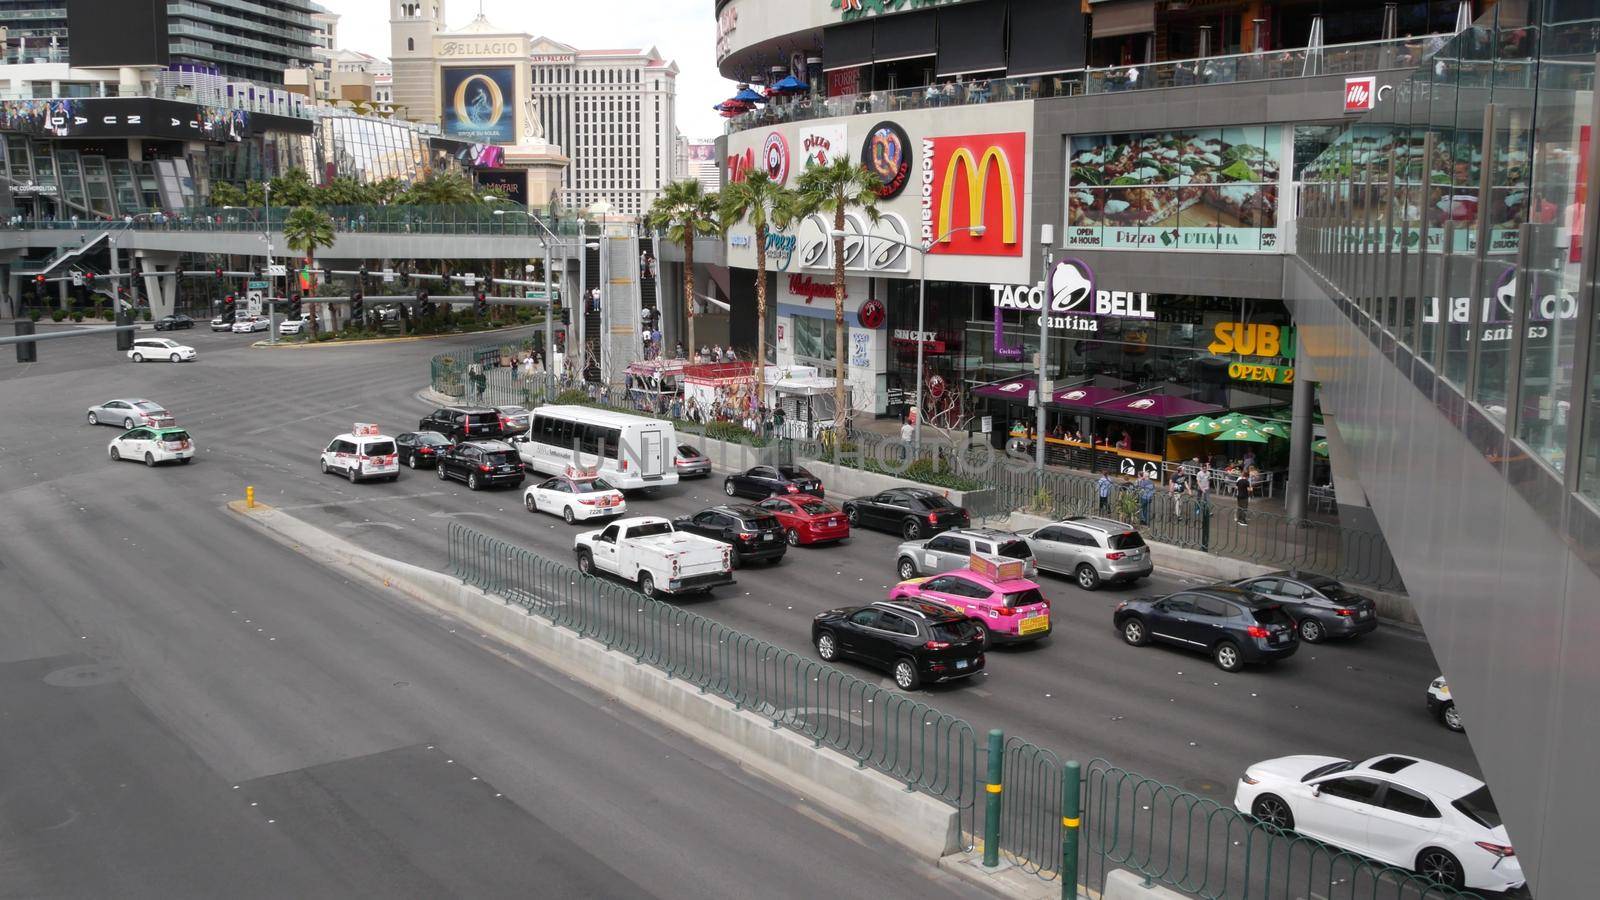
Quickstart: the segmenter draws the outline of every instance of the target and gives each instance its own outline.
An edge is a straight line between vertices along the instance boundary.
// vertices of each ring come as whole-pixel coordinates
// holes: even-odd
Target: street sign
[[[269,289],[269,283],[264,280],[250,280],[247,284],[247,288],[250,290],[255,291],[259,290],[264,291]]]
[[[72,274],[72,285],[75,287],[81,287],[84,282],[84,278],[81,272],[74,271]]]
[[[473,273],[465,273],[462,277],[465,286],[469,288],[473,287],[476,283],[478,277]]]
[[[260,290],[252,288],[249,292],[247,298],[247,311],[249,315],[256,316],[261,314],[263,296]]]
[[[396,274],[392,268],[385,268],[382,273],[382,279],[384,283],[394,283],[396,280]]]
[[[286,277],[288,273],[286,264],[277,264],[275,263],[268,266],[268,276],[273,278]]]
[[[980,431],[984,434],[991,434],[993,427],[993,416],[983,416],[980,420]]]

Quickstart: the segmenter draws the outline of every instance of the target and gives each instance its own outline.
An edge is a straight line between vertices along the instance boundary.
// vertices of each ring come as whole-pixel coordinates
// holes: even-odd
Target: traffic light
[[[21,363],[37,362],[37,344],[32,341],[15,343],[16,353],[16,362]],[[36,332],[35,325],[29,318],[17,318],[14,323],[14,333],[19,336],[31,335]],[[41,275],[37,277],[42,280],[45,276]]]
[[[476,312],[479,317],[487,316],[488,310],[488,306],[486,293],[481,289],[476,292],[475,298]]]
[[[95,273],[92,271],[86,271],[84,274],[84,281],[86,286],[92,288],[95,280]]]
[[[116,333],[116,347],[119,352],[126,352],[132,348],[134,336],[132,330],[120,330]],[[132,315],[125,310],[117,313],[114,320],[118,326],[127,326],[132,324]]]
[[[291,292],[289,299],[289,318],[301,318],[302,314],[302,295],[298,292]]]
[[[185,274],[183,268],[176,268],[174,271],[174,277],[179,280],[183,278]]]
[[[236,304],[236,298],[234,294],[230,293],[224,296],[224,306],[229,308],[225,312],[231,311],[231,308]]]
[[[356,321],[362,319],[364,311],[363,308],[363,301],[364,297],[361,290],[356,289],[351,291],[350,296],[350,313],[352,321]]]
[[[561,325],[566,326],[571,326],[570,310],[563,309],[559,311],[560,318],[559,320]]]
[[[369,275],[369,271],[367,266],[364,263],[359,270],[359,284],[364,288],[368,281]]]
[[[41,290],[45,288],[47,281],[46,276],[42,273],[36,275],[35,280],[36,287]]]
[[[433,314],[435,310],[435,305],[429,300],[429,292],[424,288],[419,288],[416,292],[416,300],[418,312],[420,315],[425,317]]]
[[[225,269],[221,266],[217,266],[214,271],[215,277],[220,279],[225,277]]]
[[[492,275],[485,275],[482,280],[482,285],[485,290],[493,290],[493,279]]]

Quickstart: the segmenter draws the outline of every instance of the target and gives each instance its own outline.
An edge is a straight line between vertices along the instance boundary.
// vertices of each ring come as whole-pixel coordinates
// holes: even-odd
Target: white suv
[[[335,472],[345,475],[352,483],[366,479],[398,480],[399,474],[397,448],[393,438],[379,433],[377,426],[358,423],[351,432],[335,436],[321,453],[320,468],[323,474]]]
[[[1153,562],[1150,550],[1139,533],[1130,525],[1107,518],[1079,516],[1069,518],[1022,534],[1032,551],[1039,569],[1073,577],[1083,590],[1094,590],[1104,583],[1133,582],[1153,574]]]
[[[164,360],[172,362],[192,361],[198,357],[194,348],[180,344],[174,340],[162,338],[136,338],[127,356],[135,362],[143,362],[147,360]]]

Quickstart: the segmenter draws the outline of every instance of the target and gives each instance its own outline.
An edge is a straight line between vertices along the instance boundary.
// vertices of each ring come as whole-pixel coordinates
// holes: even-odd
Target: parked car
[[[789,546],[810,545],[847,539],[850,535],[850,527],[846,516],[839,507],[809,494],[787,494],[771,497],[756,505],[776,517],[784,532],[785,540]]]
[[[500,436],[505,437],[527,433],[530,427],[531,413],[527,408],[516,405],[504,405],[494,407],[499,419]]]
[[[87,408],[86,419],[89,425],[108,425],[130,430],[138,426],[170,426],[175,424],[175,419],[171,413],[155,402],[143,399],[115,399]]]
[[[451,441],[439,433],[431,431],[403,432],[395,437],[395,442],[398,453],[398,462],[413,469],[429,466],[436,466],[440,455],[451,445]]]
[[[909,692],[926,683],[941,683],[971,676],[985,669],[985,631],[964,613],[941,604],[897,601],[879,601],[868,605],[841,607],[819,613],[812,622],[812,639],[819,657],[828,663],[848,658],[891,673],[898,687]]]
[[[943,495],[925,488],[903,487],[888,490],[872,496],[844,501],[843,507],[851,525],[895,532],[910,540],[956,528],[966,528],[971,522],[966,510],[953,504]]]
[[[450,406],[434,410],[419,421],[417,431],[432,431],[442,434],[453,442],[499,437],[500,417],[496,409],[484,407]]]
[[[1488,787],[1474,777],[1442,765],[1399,754],[1376,756],[1358,763],[1334,757],[1305,755],[1270,759],[1249,766],[1237,785],[1234,807],[1279,830],[1294,831],[1385,864],[1410,869],[1435,882],[1457,889],[1507,891],[1522,887],[1526,879]]]
[[[356,423],[351,432],[338,435],[322,450],[319,466],[323,474],[338,472],[343,474],[353,483],[366,479],[384,479],[392,482],[398,479],[399,469],[396,444],[393,438],[382,434],[376,425],[368,423]]]
[[[1073,577],[1084,590],[1095,590],[1103,584],[1130,583],[1152,575],[1153,560],[1149,549],[1141,535],[1129,525],[1110,519],[1078,515],[1023,533],[1040,570]]]
[[[622,492],[597,475],[574,475],[555,476],[527,488],[524,493],[524,506],[530,512],[542,511],[561,516],[570,525],[577,521],[625,515],[627,510],[626,500]]]
[[[661,594],[705,593],[718,586],[734,584],[730,546],[695,534],[678,532],[668,519],[647,516],[620,519],[599,530],[580,533],[573,539],[579,570],[587,576],[602,572],[613,574],[636,585],[641,594],[653,598]]]
[[[1208,653],[1219,668],[1234,673],[1247,664],[1266,663],[1293,656],[1299,646],[1295,623],[1281,605],[1253,593],[1229,586],[1213,586],[1185,590],[1160,598],[1143,598],[1120,602],[1114,610],[1114,624],[1128,644],[1140,647],[1156,639]]]
[[[1268,575],[1237,580],[1233,584],[1277,601],[1295,618],[1301,638],[1309,643],[1317,643],[1330,638],[1347,638],[1369,633],[1378,627],[1378,618],[1375,603],[1370,599],[1347,589],[1337,580],[1327,576],[1294,572],[1276,572]]]
[[[192,459],[195,451],[193,442],[186,429],[175,427],[139,427],[130,430],[113,439],[108,446],[108,454],[111,461],[127,460],[140,461],[152,467],[160,462],[175,461],[187,465]]]
[[[678,444],[674,462],[674,466],[680,478],[697,477],[708,477],[711,473],[711,461],[695,447],[689,444]]]
[[[1427,693],[1427,705],[1429,712],[1433,715],[1449,730],[1460,733],[1464,731],[1464,725],[1460,714],[1454,702],[1452,693],[1445,677],[1441,675],[1430,683]]]
[[[996,577],[965,567],[951,572],[903,581],[891,588],[888,600],[917,600],[937,602],[961,611],[985,627],[994,642],[1027,642],[1049,637],[1052,629],[1049,604],[1034,581],[1023,578]]]
[[[129,359],[135,362],[142,362],[148,359],[169,361],[174,363],[194,360],[198,357],[195,349],[172,340],[163,338],[136,338],[127,354]]]
[[[515,449],[505,442],[493,440],[460,442],[437,452],[436,473],[440,481],[454,479],[462,481],[473,491],[487,487],[502,486],[519,487],[525,479],[525,468]]]
[[[731,497],[741,496],[762,499],[775,495],[804,493],[819,497],[824,497],[824,487],[819,479],[803,467],[791,465],[766,466],[762,465],[725,477],[724,492]]]
[[[1024,566],[1023,577],[1032,578],[1036,573],[1036,563],[1027,541],[1013,533],[987,528],[967,528],[942,533],[931,538],[903,542],[897,549],[896,570],[902,582],[922,575],[938,574],[966,568],[973,553],[1021,560]]]
[[[774,515],[758,506],[747,504],[735,504],[711,507],[689,516],[677,518],[673,523],[676,530],[696,534],[729,544],[731,548],[731,566],[736,569],[751,561],[781,562],[788,545],[782,528]]]
[[[194,320],[186,315],[177,314],[164,316],[154,322],[154,330],[159,331],[168,330],[189,329],[194,327]]]
[[[235,320],[235,316],[231,314],[222,314],[212,318],[210,322],[210,327],[213,332],[226,332],[231,331]]]

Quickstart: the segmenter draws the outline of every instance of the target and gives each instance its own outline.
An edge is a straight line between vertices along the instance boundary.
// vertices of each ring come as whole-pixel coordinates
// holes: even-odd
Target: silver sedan
[[[141,399],[114,399],[88,408],[86,415],[87,422],[92,425],[108,425],[128,430],[142,426],[169,426],[175,423],[175,418],[169,411],[152,401]]]

